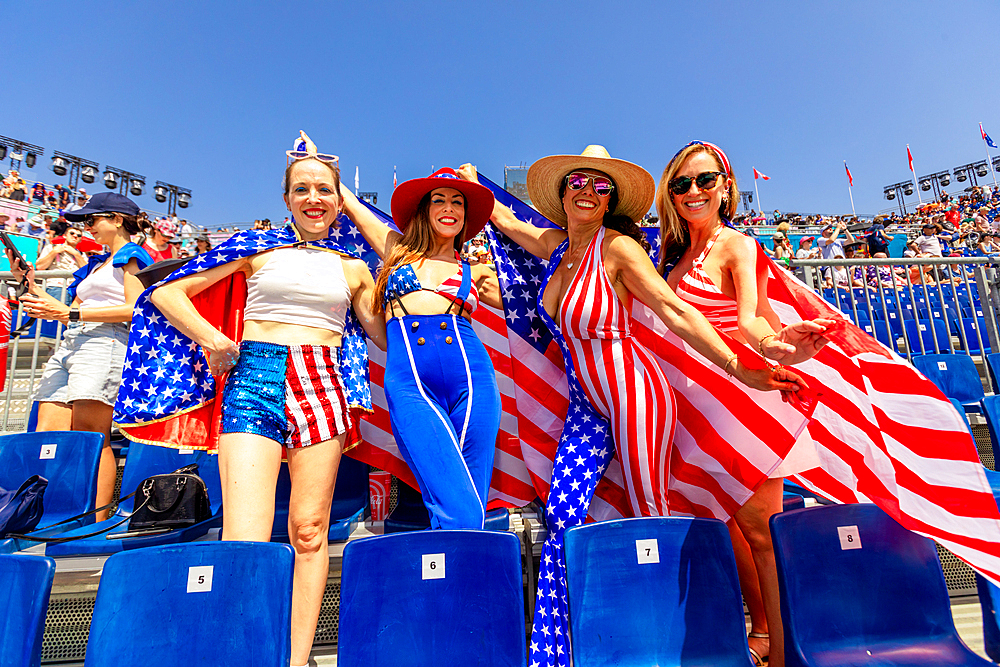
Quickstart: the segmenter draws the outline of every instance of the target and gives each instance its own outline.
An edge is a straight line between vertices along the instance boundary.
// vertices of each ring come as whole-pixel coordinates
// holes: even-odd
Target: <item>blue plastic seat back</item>
[[[198,474],[205,482],[213,514],[217,514],[222,504],[220,480],[217,455],[198,450],[181,450],[133,441],[130,443],[122,478],[121,493],[123,497],[134,492],[144,479],[156,475],[170,473],[192,463],[199,464]],[[130,514],[134,507],[134,497],[120,503],[117,512],[122,516]]]
[[[994,461],[1000,463],[1000,395],[985,396],[981,402],[983,414],[986,420],[991,442],[994,457]]]
[[[352,517],[365,508],[369,500],[368,475],[368,464],[347,456],[341,456],[331,509],[330,519],[332,532],[337,522]],[[278,541],[288,541],[288,515],[291,487],[291,482],[287,464],[282,462],[277,481],[275,495],[275,516],[272,529],[272,539]]]
[[[956,411],[957,411],[964,421],[970,434],[974,440],[974,435],[971,428],[971,424],[966,414],[965,407],[961,402],[954,398],[949,398],[949,400],[952,404]]]
[[[986,355],[986,365],[993,387],[1000,392],[1000,386],[997,381],[998,377],[1000,377],[1000,353],[994,352]]]
[[[343,554],[337,663],[339,667],[367,667],[373,664],[419,666],[460,665],[473,664],[518,667],[525,666],[526,645],[520,541],[512,533],[440,530],[402,533],[348,542]]]
[[[995,662],[1000,662],[1000,628],[997,621],[997,613],[1000,609],[1000,589],[976,572],[976,580],[979,598],[982,610],[985,653]]]
[[[567,530],[565,542],[573,663],[578,667],[601,665],[724,665],[747,667],[749,662],[742,600],[729,533],[722,522],[706,519],[647,517],[589,524]]]
[[[897,664],[900,657],[908,654],[921,656],[914,664],[987,664],[961,644],[954,627],[948,594],[933,541],[904,529],[874,504],[854,504],[816,507],[773,515],[770,525],[775,549],[780,588],[781,612],[785,633],[786,665]],[[962,656],[962,660],[937,661],[942,653]]]
[[[979,354],[984,348],[986,353],[992,352],[984,318],[961,318],[960,325],[962,329],[962,333],[957,333],[959,340],[959,346],[969,352]],[[956,320],[955,324],[956,332],[960,321]]]
[[[909,349],[916,354],[925,353],[946,352],[950,350],[947,324],[942,320],[921,318],[914,320],[908,319],[904,320],[904,330]],[[924,343],[921,349],[921,339]],[[937,342],[937,349],[935,345],[935,338]]]
[[[130,550],[110,556],[105,563],[93,613],[85,661],[86,667],[121,667],[128,664],[171,667],[188,664],[265,666],[287,665],[290,659],[291,597],[294,554],[288,545],[240,542],[201,542]]]
[[[43,634],[50,593],[55,571],[55,560],[44,556],[0,554],[0,588],[5,591],[5,609],[0,622],[0,665],[36,667],[40,664]]]
[[[964,404],[980,401],[984,396],[983,386],[977,369],[971,357],[964,354],[919,354],[913,356],[913,364],[922,374],[935,383],[940,390],[949,398],[953,398]]]
[[[0,487],[10,490],[18,488],[28,477],[37,474],[47,479],[49,483],[44,494],[44,514],[38,526],[43,527],[96,508],[97,471],[104,438],[103,434],[79,431],[50,431],[48,432],[22,433],[0,436]]]

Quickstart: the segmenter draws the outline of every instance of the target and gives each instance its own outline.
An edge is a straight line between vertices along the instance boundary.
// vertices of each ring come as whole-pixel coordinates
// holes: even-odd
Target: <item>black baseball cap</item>
[[[93,214],[114,212],[132,216],[138,215],[140,209],[133,201],[123,195],[116,193],[98,193],[90,198],[87,204],[82,208],[65,212],[64,217],[71,221],[80,221]]]

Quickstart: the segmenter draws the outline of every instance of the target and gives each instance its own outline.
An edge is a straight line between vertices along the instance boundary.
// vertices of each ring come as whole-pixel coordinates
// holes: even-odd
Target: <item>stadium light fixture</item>
[[[168,201],[167,209],[168,215],[176,215],[176,207],[187,208],[190,204],[191,194],[191,190],[167,183],[158,180],[154,189],[154,196],[158,202]]]
[[[58,155],[53,155],[51,169],[58,176],[65,176],[68,172],[68,168],[66,160]]]
[[[97,171],[96,167],[88,165],[84,165],[81,169],[80,174],[80,179],[89,184],[94,182],[96,177]]]

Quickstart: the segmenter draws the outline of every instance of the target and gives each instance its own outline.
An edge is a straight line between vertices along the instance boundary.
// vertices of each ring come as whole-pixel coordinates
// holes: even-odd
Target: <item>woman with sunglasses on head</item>
[[[759,266],[757,243],[728,226],[740,197],[727,156],[715,145],[694,141],[677,153],[664,170],[656,200],[661,226],[660,272],[676,295],[702,313],[720,331],[760,352],[762,356],[788,365],[811,358],[826,344],[823,332],[836,323],[831,320],[819,319],[783,328],[767,297],[768,273]],[[779,609],[777,577],[768,519],[782,508],[783,477],[816,467],[820,463],[808,429],[802,428],[781,463],[760,484],[728,523],[736,554],[741,584],[751,615],[750,649],[757,665],[763,663],[770,649],[770,665],[783,666],[783,638]],[[744,423],[780,423],[792,429],[803,423],[803,415],[792,407],[763,393],[755,403],[757,414],[741,413]],[[799,334],[793,340],[784,333],[791,329]],[[733,447],[749,445],[736,442]]]
[[[284,176],[284,199],[294,223],[281,230],[239,232],[215,250],[202,254],[150,290],[137,305],[136,323],[150,326],[166,317],[170,327],[159,330],[167,342],[153,358],[159,360],[169,352],[174,365],[194,374],[187,400],[136,409],[132,400],[148,400],[141,394],[127,394],[126,405],[119,401],[119,423],[125,431],[157,420],[159,411],[182,416],[216,400],[215,383],[205,375],[205,358],[212,376],[227,375],[221,399],[221,427],[218,439],[219,466],[223,489],[223,540],[270,541],[275,511],[275,491],[283,454],[287,461],[291,483],[287,531],[296,555],[292,598],[291,665],[307,664],[329,570],[328,533],[332,499],[342,453],[360,441],[352,391],[367,390],[367,357],[362,354],[363,368],[353,362],[366,343],[356,328],[357,322],[379,347],[384,347],[385,324],[369,310],[374,281],[366,265],[332,240],[342,204],[339,168],[335,157],[322,154],[303,133],[291,152]],[[192,299],[232,278],[245,278],[246,300],[241,334],[225,335],[203,316]],[[134,360],[152,368],[155,363],[139,348]],[[193,397],[206,383],[212,392]],[[170,444],[191,447],[192,442]]]
[[[68,325],[60,348],[46,363],[34,400],[39,402],[37,431],[73,430],[98,432],[106,435],[98,472],[97,507],[111,503],[116,476],[116,466],[110,443],[112,415],[122,377],[132,309],[143,288],[135,273],[153,262],[148,254],[130,239],[132,235],[149,231],[149,223],[133,201],[117,193],[101,193],[93,197],[84,207],[64,214],[70,221],[82,221],[98,242],[110,248],[110,253],[91,257],[74,275],[74,281],[67,290],[71,302],[68,306],[44,291],[34,283],[34,270],[29,268],[26,275],[30,292],[21,297],[21,306],[28,317],[60,321]],[[12,271],[19,280],[25,273],[11,260]],[[108,517],[106,510],[97,515],[98,522]]]
[[[442,168],[429,177],[405,181],[394,190],[391,202],[392,217],[400,232],[390,229],[351,193],[345,193],[345,211],[384,263],[374,290],[372,309],[386,319],[387,337],[385,388],[392,429],[400,452],[417,480],[433,529],[483,529],[500,418],[500,397],[492,362],[469,320],[481,302],[500,309],[502,305],[496,274],[485,264],[471,265],[459,255],[465,241],[483,229],[493,208],[493,196],[487,187],[461,180],[451,168]]]
[[[562,229],[542,229],[516,219],[509,208],[496,204],[491,221],[524,250],[550,263],[538,294],[538,312],[560,345],[569,382],[570,403],[554,466],[546,511],[549,536],[543,547],[530,662],[565,665],[569,662],[565,576],[562,541],[565,530],[584,521],[597,484],[615,454],[621,464],[626,494],[634,516],[667,516],[669,467],[676,410],[673,392],[662,370],[647,348],[633,336],[631,315],[635,299],[648,307],[672,331],[712,363],[752,387],[793,392],[799,390],[800,378],[785,369],[750,368],[743,363],[697,310],[682,301],[661,281],[648,255],[648,242],[635,221],[648,212],[656,191],[652,176],[638,165],[611,157],[603,146],[588,146],[582,155],[549,156],[536,161],[528,170],[527,185],[533,206]],[[469,164],[460,170],[465,178],[476,179],[475,169]]]

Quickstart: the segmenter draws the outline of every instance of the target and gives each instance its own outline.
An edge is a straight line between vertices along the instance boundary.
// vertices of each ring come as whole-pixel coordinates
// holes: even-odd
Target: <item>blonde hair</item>
[[[430,221],[429,211],[432,192],[428,192],[422,198],[405,231],[393,247],[385,259],[376,281],[372,299],[372,309],[375,314],[385,313],[384,301],[389,278],[398,266],[415,262],[423,258],[433,245],[434,237]],[[465,241],[466,224],[454,239],[454,249],[460,251]]]
[[[665,168],[658,185],[655,202],[660,221],[661,243],[658,266],[661,275],[665,269],[668,259],[680,253],[690,245],[690,236],[686,223],[680,216],[672,200],[668,183],[674,178],[681,167],[690,156],[700,153],[708,153],[716,163],[719,171],[726,172],[725,167],[714,150],[704,144],[693,144],[680,151],[668,164]],[[735,177],[728,173],[728,188],[718,212],[721,218],[729,220],[736,214],[739,198],[739,192]]]

